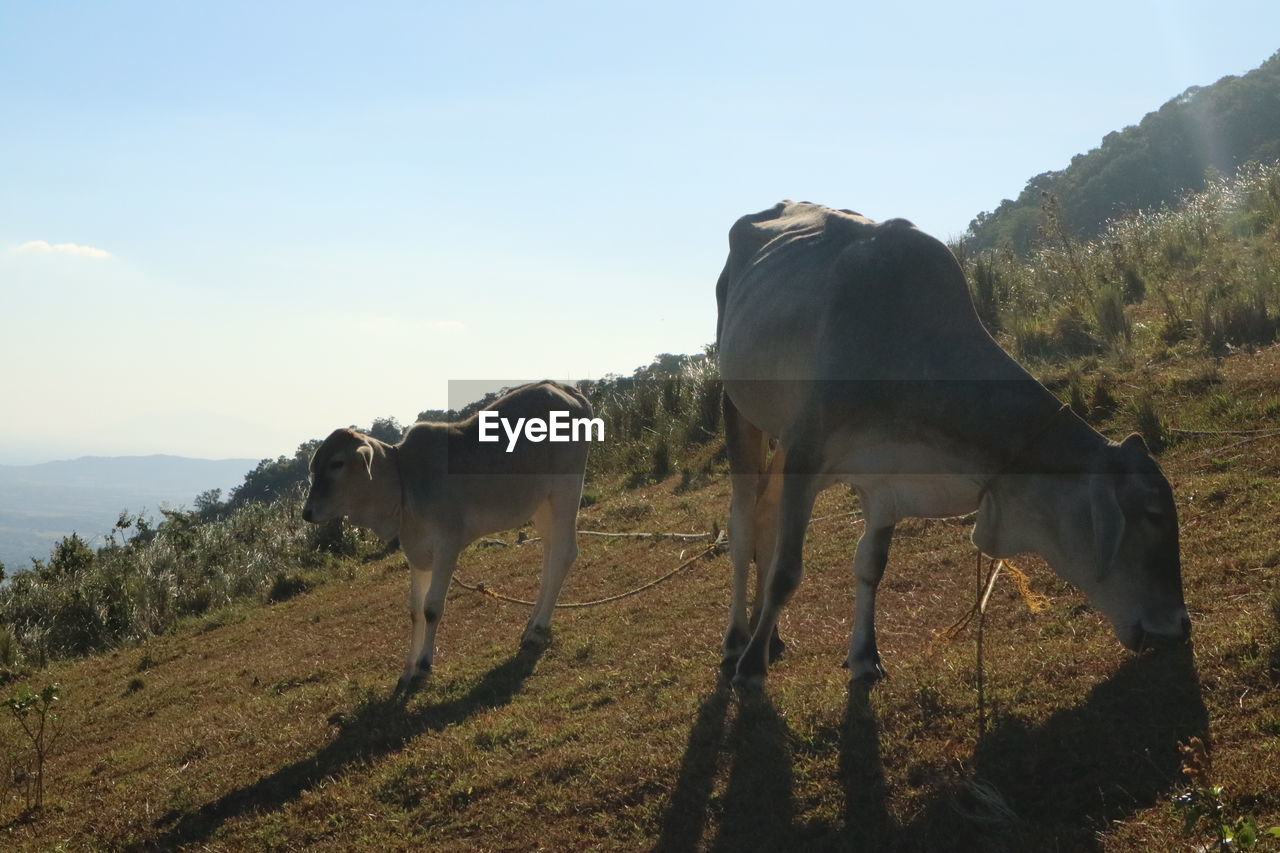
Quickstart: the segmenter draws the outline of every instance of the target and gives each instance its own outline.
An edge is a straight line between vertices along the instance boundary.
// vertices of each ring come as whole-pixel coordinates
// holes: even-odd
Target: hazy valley
[[[9,573],[29,566],[32,557],[46,559],[56,541],[74,532],[91,544],[99,544],[112,528],[123,509],[134,515],[141,513],[159,521],[161,507],[191,506],[196,496],[209,489],[221,489],[224,494],[239,483],[258,460],[242,459],[208,460],[162,455],[115,457],[91,457],[21,466],[0,466],[0,561]]]

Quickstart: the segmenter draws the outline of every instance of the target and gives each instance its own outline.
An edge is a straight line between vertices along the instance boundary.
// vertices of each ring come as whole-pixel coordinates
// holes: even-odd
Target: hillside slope
[[[273,606],[225,610],[133,648],[52,668],[37,679],[62,682],[66,736],[50,767],[46,812],[24,819],[16,789],[0,807],[0,847],[89,849],[528,850],[971,849],[1174,850],[1209,837],[1185,838],[1170,798],[1184,789],[1177,743],[1207,735],[1230,813],[1280,824],[1280,720],[1274,699],[1280,683],[1280,554],[1273,534],[1280,520],[1280,440],[1275,433],[1219,434],[1215,430],[1276,428],[1280,347],[1216,362],[1190,357],[1163,367],[1153,399],[1166,424],[1207,433],[1176,433],[1162,460],[1178,498],[1194,649],[1135,657],[1122,650],[1099,615],[1034,559],[1016,561],[1051,604],[1032,615],[1011,583],[999,581],[986,624],[986,732],[977,731],[973,634],[949,640],[938,635],[973,603],[974,553],[964,521],[904,523],[898,530],[880,600],[880,645],[891,677],[866,696],[846,688],[852,551],[859,529],[853,496],[834,488],[821,497],[807,547],[807,577],[782,620],[788,655],[772,670],[763,696],[739,698],[717,684],[718,646],[728,599],[728,557],[711,556],[649,591],[599,608],[557,611],[553,646],[540,656],[515,653],[527,610],[454,587],[443,624],[435,674],[404,702],[391,697],[406,641],[406,573],[400,556],[357,567],[309,592]],[[675,478],[637,490],[609,489],[581,515],[583,530],[686,531],[711,530],[727,514],[728,484],[723,475],[678,494]],[[701,546],[671,541],[582,538],[582,552],[561,601],[590,599],[636,586],[671,569]],[[527,544],[468,549],[458,575],[523,598],[533,594],[540,551]],[[1115,439],[1132,428],[1124,406],[1100,427]],[[11,759],[19,742],[10,719],[0,729]],[[1149,381],[1137,370],[1116,380],[1121,390]]]
[[[1045,195],[1053,196],[1059,224],[1075,237],[1089,239],[1101,233],[1108,221],[1127,213],[1172,205],[1187,194],[1205,189],[1207,171],[1229,175],[1246,162],[1271,163],[1280,158],[1280,51],[1246,75],[1225,77],[1211,85],[1191,87],[1132,125],[1106,135],[1098,147],[1074,157],[1066,168],[1032,176],[1016,199],[1005,199],[995,210],[979,214],[970,224],[965,242],[974,250],[1010,247],[1022,254],[1036,241],[1044,220]]]

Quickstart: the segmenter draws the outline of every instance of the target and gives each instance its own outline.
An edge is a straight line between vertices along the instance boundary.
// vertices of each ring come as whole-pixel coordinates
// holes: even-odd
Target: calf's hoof
[[[520,646],[522,650],[536,651],[545,649],[550,644],[551,638],[551,628],[542,626],[529,626],[521,637]]]
[[[432,673],[432,664],[428,662],[406,668],[398,680],[398,687],[406,687],[419,684]]]
[[[406,700],[422,688],[429,673],[424,672],[411,676],[402,674],[397,681],[396,686],[391,695],[393,699],[402,701]]]

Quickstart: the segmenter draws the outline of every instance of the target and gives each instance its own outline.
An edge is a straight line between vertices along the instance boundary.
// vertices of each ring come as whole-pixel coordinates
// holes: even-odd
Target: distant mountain
[[[109,532],[124,509],[158,518],[160,506],[191,506],[198,494],[210,489],[222,489],[224,497],[259,460],[250,459],[205,460],[163,455],[121,457],[92,457],[22,466],[0,466],[0,558],[9,573],[29,565],[32,557],[46,559],[55,541],[73,532],[91,542]]]
[[[1245,76],[1228,76],[1206,87],[1193,86],[1144,117],[1139,124],[1106,134],[1099,147],[1074,157],[1067,168],[1031,177],[1016,200],[1005,199],[994,211],[980,214],[971,223],[964,242],[972,249],[992,249],[1007,246],[1022,254],[1037,241],[1047,198],[1055,199],[1057,217],[1067,232],[1086,239],[1098,235],[1109,220],[1126,213],[1173,204],[1188,193],[1204,189],[1207,171],[1229,175],[1246,162],[1270,163],[1280,157],[1280,51]]]

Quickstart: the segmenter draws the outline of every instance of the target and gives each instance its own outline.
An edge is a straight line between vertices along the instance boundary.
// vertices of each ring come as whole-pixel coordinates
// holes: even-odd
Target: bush
[[[1159,453],[1167,446],[1168,434],[1162,419],[1155,407],[1154,401],[1150,393],[1144,391],[1132,400],[1131,407],[1137,432],[1142,435],[1152,453]]]
[[[1130,344],[1132,336],[1132,326],[1125,312],[1125,301],[1122,292],[1116,287],[1102,289],[1094,300],[1094,317],[1097,328],[1104,341],[1113,347],[1120,343]]]
[[[330,558],[320,551],[317,537],[323,529],[302,523],[298,517],[299,493],[271,503],[250,503],[222,518],[203,522],[196,512],[164,510],[165,519],[149,538],[136,537],[123,545],[111,544],[94,552],[74,533],[57,544],[49,561],[17,574],[0,592],[0,621],[14,650],[6,653],[42,664],[51,659],[79,656],[163,632],[181,618],[201,614],[247,596],[278,597],[291,583],[295,588],[298,569],[323,565]]]

